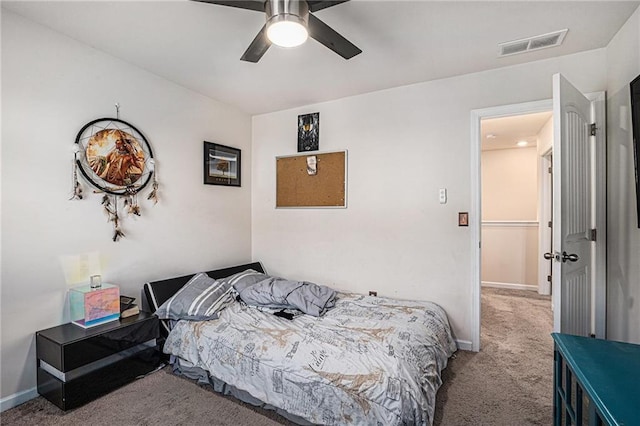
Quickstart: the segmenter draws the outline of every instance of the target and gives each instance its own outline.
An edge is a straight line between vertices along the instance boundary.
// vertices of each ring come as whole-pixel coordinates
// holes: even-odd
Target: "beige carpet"
[[[523,291],[483,289],[482,300],[482,349],[481,353],[458,352],[443,373],[444,383],[438,393],[434,425],[551,425],[552,401],[552,341],[549,335],[552,325],[549,298]],[[290,423],[272,412],[258,409],[228,397],[223,397],[184,379],[174,376],[166,368],[75,410],[64,412],[40,397],[0,414],[1,425],[87,425],[98,426],[131,425],[246,425],[264,426]]]
[[[553,342],[550,335],[553,323],[549,296],[540,296],[535,292],[526,291],[482,288],[482,308],[481,351],[477,353],[458,351],[443,374],[443,384],[438,392],[434,425],[552,425]]]
[[[160,425],[164,426],[179,425],[190,426],[209,425],[232,426],[246,425],[265,426],[285,424],[293,425],[273,412],[258,409],[229,397],[221,396],[186,379],[173,375],[170,366],[121,388],[101,398],[74,410],[64,412],[42,397],[37,398],[1,414],[0,425],[22,425],[26,426],[41,425],[71,426],[78,425],[103,426],[138,425]]]

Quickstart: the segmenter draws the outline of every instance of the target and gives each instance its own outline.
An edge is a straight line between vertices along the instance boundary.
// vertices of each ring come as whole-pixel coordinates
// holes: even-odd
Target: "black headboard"
[[[144,294],[148,307],[151,312],[155,312],[164,302],[170,298],[193,277],[195,273],[188,275],[151,282],[146,283],[143,288]],[[210,277],[216,279],[224,278],[248,269],[252,269],[262,273],[267,273],[260,262],[250,263],[206,272]]]

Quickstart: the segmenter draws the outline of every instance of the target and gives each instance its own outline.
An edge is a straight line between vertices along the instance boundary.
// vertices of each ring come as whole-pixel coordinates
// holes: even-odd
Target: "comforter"
[[[333,307],[335,303],[336,291],[328,287],[308,282],[287,280],[279,277],[270,277],[265,275],[265,279],[254,284],[246,286],[233,285],[243,301],[250,305],[281,309],[297,309],[309,315],[316,316],[321,316],[329,309]]]
[[[212,376],[250,394],[261,401],[317,424],[374,424],[391,425],[432,423],[436,392],[441,384],[440,373],[456,348],[444,310],[434,303],[407,301],[340,293],[334,307],[321,317],[304,315],[288,320],[237,302],[220,313],[219,319],[208,321],[179,321],[170,333],[163,350],[207,371]]]

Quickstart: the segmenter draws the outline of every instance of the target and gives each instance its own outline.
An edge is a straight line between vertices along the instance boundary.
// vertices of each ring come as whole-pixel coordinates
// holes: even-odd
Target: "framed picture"
[[[241,150],[239,149],[218,144],[204,141],[204,184],[231,186],[241,186]]]
[[[308,114],[298,116],[298,152],[315,151],[319,150],[319,112]]]
[[[469,226],[469,221],[468,212],[459,212],[458,215],[458,226],[465,226],[463,227]]]

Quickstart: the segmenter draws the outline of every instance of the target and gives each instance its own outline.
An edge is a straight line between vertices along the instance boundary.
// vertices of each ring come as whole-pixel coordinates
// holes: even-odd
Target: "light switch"
[[[446,188],[443,188],[439,189],[439,200],[440,204],[446,204],[447,200],[447,192]]]

